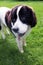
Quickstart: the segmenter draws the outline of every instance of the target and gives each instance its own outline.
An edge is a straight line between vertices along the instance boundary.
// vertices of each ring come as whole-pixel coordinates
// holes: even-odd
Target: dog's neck
[[[5,21],[7,26],[11,29],[11,13],[12,12],[8,11],[5,16]]]

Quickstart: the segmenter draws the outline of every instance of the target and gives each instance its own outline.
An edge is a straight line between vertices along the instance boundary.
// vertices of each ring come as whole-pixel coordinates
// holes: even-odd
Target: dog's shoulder
[[[0,7],[0,19],[3,24],[5,24],[5,18],[6,12],[12,10],[10,8],[6,7]]]
[[[0,13],[1,17],[3,14],[4,16],[6,12],[12,9],[5,7],[0,7]]]

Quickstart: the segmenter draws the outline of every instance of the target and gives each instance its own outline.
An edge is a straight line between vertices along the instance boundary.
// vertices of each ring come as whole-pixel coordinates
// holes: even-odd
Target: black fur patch
[[[15,21],[16,23],[17,17],[17,10],[18,6],[14,8],[13,8],[11,12],[11,19],[14,25]]]
[[[19,12],[19,17],[22,23],[29,25],[32,27],[34,27],[36,24],[36,16],[34,12],[33,13],[32,9],[26,6],[23,6]]]
[[[9,16],[10,12],[9,10],[6,14],[5,19],[5,21],[8,27],[11,29],[11,20],[8,20],[11,18]]]
[[[0,26],[0,31],[1,29],[1,24]]]

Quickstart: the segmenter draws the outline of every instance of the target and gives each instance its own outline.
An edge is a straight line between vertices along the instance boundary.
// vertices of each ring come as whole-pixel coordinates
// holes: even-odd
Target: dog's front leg
[[[23,46],[27,46],[26,41],[23,37]]]
[[[18,49],[19,47],[19,50],[22,54],[24,52],[23,47],[23,45],[22,38],[18,37],[16,38]]]
[[[5,39],[4,31],[4,27],[2,23],[1,28],[2,26],[1,32],[2,38]]]

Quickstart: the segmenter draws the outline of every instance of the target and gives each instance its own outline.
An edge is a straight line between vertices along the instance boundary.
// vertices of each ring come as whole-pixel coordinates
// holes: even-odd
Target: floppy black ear
[[[0,26],[0,31],[1,29],[1,24]]]
[[[32,20],[31,27],[33,27],[37,24],[37,20],[35,12],[32,11],[32,17],[33,15]]]
[[[22,23],[32,26],[30,27],[34,27],[36,24],[37,23],[36,16],[32,8],[27,6],[22,6],[22,7],[19,12],[19,17],[22,22]]]
[[[32,26],[30,27],[34,27],[36,25],[37,21],[36,15],[32,8],[30,7],[25,6],[27,10],[29,18],[28,16],[28,18],[29,24]]]
[[[6,24],[10,29],[11,27],[11,15],[10,11],[8,11],[5,16],[5,20]]]
[[[36,15],[32,8],[28,7],[28,11],[30,15],[29,20],[29,24],[32,26],[30,27],[34,27],[36,25],[37,21]]]

